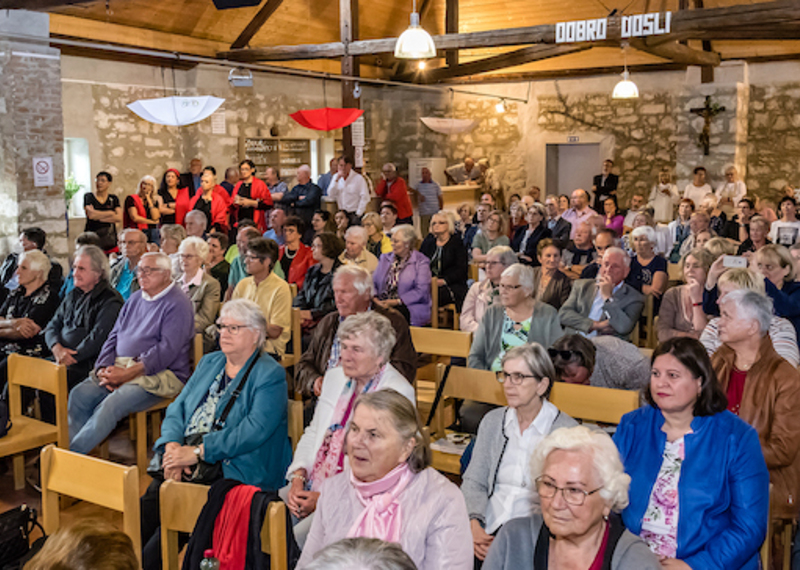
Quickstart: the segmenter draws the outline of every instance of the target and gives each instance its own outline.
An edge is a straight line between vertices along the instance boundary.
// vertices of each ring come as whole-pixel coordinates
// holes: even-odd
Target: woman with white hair
[[[431,285],[432,277],[429,258],[414,249],[418,238],[412,225],[400,225],[393,228],[391,239],[393,251],[382,255],[373,276],[375,291],[375,302],[385,308],[393,308],[403,314],[412,326],[425,326],[431,322]]]
[[[735,166],[729,164],[724,171],[725,181],[718,186],[715,195],[720,209],[730,217],[735,213],[735,209],[739,202],[747,193],[747,189],[745,184],[738,176],[737,170]]]
[[[509,246],[494,246],[487,254],[486,261],[484,265],[486,278],[482,281],[476,282],[469,289],[463,305],[459,321],[459,328],[465,332],[476,332],[481,321],[488,307],[495,304],[500,304],[499,287],[501,276],[504,270],[517,262],[517,256]]]
[[[666,570],[733,569],[757,570],[759,566],[759,549],[766,535],[769,500],[769,480],[764,458],[756,431],[725,409],[730,404],[701,343],[691,337],[675,337],[658,346],[652,356],[649,388],[643,391],[648,405],[625,415],[618,426],[614,440],[631,481],[628,506],[623,513],[623,520],[628,530],[640,536],[661,560],[661,568]],[[793,434],[800,434],[795,421]],[[796,453],[798,435],[793,435]],[[797,486],[797,477],[790,484]]]
[[[550,305],[534,298],[534,281],[532,268],[517,263],[504,270],[501,276],[499,288],[501,305],[493,305],[487,309],[475,334],[468,359],[468,367],[498,372],[502,371],[502,358],[509,349],[528,343],[535,342],[548,349],[563,333],[558,316],[558,311]]]
[[[365,268],[371,273],[374,273],[379,263],[378,258],[371,253],[367,248],[368,236],[366,228],[362,226],[351,226],[346,229],[343,237],[345,244],[345,249],[338,258],[341,263],[345,265],[353,265]]]
[[[312,562],[307,566],[305,570],[418,570],[416,565],[398,543],[393,543],[374,538],[356,537],[358,538],[345,538],[329,545],[316,553]]]
[[[47,280],[51,269],[51,262],[41,250],[35,249],[21,253],[15,275],[18,277],[18,286],[10,292],[0,308],[0,391],[7,381],[6,361],[9,354],[15,353],[31,356],[47,356],[51,353],[45,341],[44,329],[55,313],[59,305],[58,290]]]
[[[541,441],[533,453],[530,463],[530,479],[534,482],[536,507],[542,513],[509,521],[496,536],[483,566],[483,570],[497,570],[577,568],[620,570],[662,570],[658,560],[642,541],[625,528],[618,513],[628,505],[628,490],[630,479],[624,472],[620,456],[612,440],[606,433],[583,426],[556,429]]]
[[[141,500],[141,534],[143,546],[142,567],[146,570],[161,570],[159,487],[164,480],[170,480],[210,484],[200,467],[208,474],[215,463],[219,467],[218,478],[226,478],[266,489],[276,489],[283,483],[285,466],[289,464],[292,454],[288,433],[287,391],[286,376],[282,367],[264,353],[262,348],[267,334],[267,323],[258,305],[249,300],[239,299],[225,303],[218,321],[220,351],[204,356],[176,400],[168,407],[161,429],[161,436],[154,445],[156,454],[149,470],[154,478]]]
[[[415,402],[414,388],[389,362],[396,338],[395,331],[389,319],[372,310],[347,317],[338,329],[340,366],[328,369],[322,383],[322,389],[311,423],[305,430],[295,452],[294,458],[285,475],[290,484],[281,490],[281,496],[286,502],[293,517],[295,535],[301,547],[309,530],[319,495],[320,487],[325,480],[342,471],[344,467],[344,443],[346,428],[352,415],[354,402],[359,395],[389,388],[397,391],[410,401]]]
[[[180,266],[182,273],[176,283],[192,301],[195,315],[195,332],[199,334],[204,332],[207,327],[213,324],[218,312],[220,303],[220,284],[216,279],[202,269],[209,254],[209,245],[200,238],[192,236],[183,240],[179,247]]]
[[[635,255],[631,261],[630,270],[626,282],[640,292],[646,295],[652,295],[656,299],[660,299],[668,286],[667,261],[663,257],[655,253],[655,247],[657,238],[655,230],[649,226],[645,225],[634,229],[631,234]]]
[[[425,238],[420,248],[420,252],[430,259],[430,268],[432,276],[437,278],[439,307],[455,303],[458,312],[461,312],[464,300],[467,293],[468,265],[468,256],[459,237],[455,235],[455,222],[446,211],[442,210],[431,216],[430,227],[430,232]]]
[[[156,199],[155,191],[156,181],[153,176],[145,175],[140,181],[137,188],[137,193],[130,195],[125,199],[123,213],[123,229],[131,228],[141,230],[147,237],[149,242],[158,244],[161,239],[157,228],[160,217],[160,213]]]
[[[529,208],[519,199],[518,195],[513,195],[518,198],[509,205],[509,218],[508,237],[513,241],[515,235],[518,230],[527,226],[526,215]]]

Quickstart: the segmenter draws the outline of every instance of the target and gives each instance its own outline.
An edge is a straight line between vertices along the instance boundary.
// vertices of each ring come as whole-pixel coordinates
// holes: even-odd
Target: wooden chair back
[[[679,263],[668,263],[668,272],[667,270],[668,277],[668,281],[673,282],[677,281],[678,282],[682,281],[683,277],[681,269]]]
[[[281,359],[281,364],[285,369],[295,365],[300,359],[302,355],[302,329],[301,324],[302,322],[299,308],[291,308],[291,329],[292,351],[284,354]]]
[[[160,508],[163,570],[178,570],[179,549],[178,540],[178,533],[191,533],[207,500],[209,486],[167,480],[160,486]],[[262,550],[271,556],[270,570],[288,570],[288,556],[286,542],[286,508],[283,502],[273,502],[269,506],[261,531]]]
[[[505,406],[507,404],[502,384],[497,379],[497,374],[491,371],[473,369],[457,366],[451,366],[446,382],[443,395],[447,397],[463,399],[501,406]]]
[[[69,448],[69,433],[67,408],[68,396],[66,367],[43,359],[12,354],[8,358],[8,393],[9,415],[12,425],[6,436],[0,439],[0,457],[13,456],[13,465],[15,490],[21,490],[25,487],[24,466],[24,452],[53,443],[62,448]],[[56,411],[56,424],[54,425],[22,415],[22,387],[40,390],[54,395]]]
[[[291,293],[292,301],[298,294],[298,288],[297,284],[293,283],[289,284]]]
[[[75,498],[110,509],[123,512],[123,531],[131,538],[138,560],[141,553],[139,485],[139,472],[137,466],[125,466],[85,455],[58,448],[51,444],[41,450],[42,523],[48,536],[59,529],[59,497],[63,495]]]
[[[447,357],[455,357],[468,358],[472,340],[472,333],[460,331],[453,331],[445,329],[435,329],[424,327],[415,327],[413,326],[409,328],[415,349],[418,353],[429,354],[434,356]]]
[[[196,370],[197,367],[204,354],[203,337],[203,333],[197,333],[194,338],[193,342],[192,351],[192,369]]]
[[[433,276],[431,280],[431,297],[432,301],[431,308],[431,328],[438,329],[439,323],[439,296],[438,277]]]
[[[477,263],[471,262],[468,267],[468,279],[475,281],[479,281],[479,275],[480,269]]]
[[[773,532],[772,513],[772,504],[771,502],[773,490],[773,484],[769,483],[769,505],[767,519],[767,533],[760,549],[761,568],[766,570],[770,569]]]
[[[300,400],[289,399],[288,402],[288,431],[294,453],[304,431],[303,426],[303,417],[304,409],[303,402]]]
[[[553,386],[549,399],[560,410],[578,420],[611,424],[618,424],[623,415],[639,407],[639,393],[635,391],[605,388],[559,382],[555,382]]]

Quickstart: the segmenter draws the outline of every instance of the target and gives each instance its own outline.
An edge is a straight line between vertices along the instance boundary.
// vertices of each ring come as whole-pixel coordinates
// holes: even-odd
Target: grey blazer
[[[492,364],[500,352],[503,322],[505,317],[505,307],[498,304],[487,308],[478,329],[474,334],[473,341],[468,359],[468,367],[477,369],[490,370]],[[528,336],[528,342],[537,342],[547,349],[564,334],[559,321],[558,312],[550,305],[540,301],[536,301],[530,330]]]
[[[477,519],[483,527],[485,523],[485,513],[489,499],[494,493],[497,473],[508,443],[508,437],[505,433],[505,420],[508,407],[503,407],[492,410],[484,416],[480,423],[475,444],[469,465],[464,475],[461,490],[464,495],[470,519]],[[559,411],[552,425],[550,432],[563,427],[572,427],[578,425],[577,421],[568,415]]]
[[[215,278],[204,272],[200,286],[190,285],[188,295],[192,302],[195,314],[195,327],[196,333],[203,333],[207,327],[215,323],[220,304],[220,283]],[[176,282],[176,286],[182,287],[182,278]]]
[[[627,340],[634,328],[644,308],[644,299],[643,295],[624,282],[621,286],[603,306],[603,310],[616,336]],[[588,333],[593,323],[592,319],[588,318],[596,294],[597,288],[595,281],[591,279],[582,279],[575,282],[571,293],[566,302],[559,311],[560,322],[568,334],[577,332]]]

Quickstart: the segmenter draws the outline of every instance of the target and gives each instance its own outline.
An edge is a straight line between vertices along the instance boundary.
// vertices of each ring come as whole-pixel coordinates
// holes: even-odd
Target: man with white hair
[[[192,210],[187,213],[184,219],[187,237],[197,237],[204,239],[208,223],[208,219],[204,212],[197,210]]]
[[[345,232],[345,249],[339,257],[339,261],[345,265],[353,265],[365,268],[372,274],[378,266],[378,259],[366,248],[368,237],[366,229],[360,226],[352,226]]]
[[[337,333],[340,323],[348,316],[370,310],[375,311],[385,316],[390,320],[396,335],[396,341],[390,357],[390,362],[412,385],[416,375],[417,355],[411,339],[408,322],[398,311],[381,307],[373,302],[373,283],[372,276],[366,269],[354,266],[342,266],[336,272],[333,279],[333,288],[337,310],[324,317],[314,329],[309,347],[303,354],[296,367],[296,385],[306,395],[314,394],[319,396],[326,371],[339,365],[340,349]]]
[[[635,327],[644,306],[644,297],[624,281],[630,272],[630,257],[619,247],[609,247],[605,252],[597,280],[581,279],[575,282],[569,298],[559,311],[560,322],[568,334],[578,332],[587,336],[608,334],[627,339]]]
[[[123,307],[115,324],[104,344],[89,377],[75,387],[70,394],[68,406],[70,441],[70,449],[80,453],[88,453],[107,438],[120,420],[133,413],[147,409],[155,404],[178,394],[191,373],[190,356],[194,335],[194,313],[191,300],[171,280],[171,260],[164,253],[148,253],[143,255],[136,269],[141,290],[133,293]]]
[[[384,200],[391,201],[395,206],[398,212],[398,224],[413,224],[413,208],[408,193],[407,185],[404,179],[399,176],[395,165],[391,163],[386,163],[382,168],[382,177],[375,190],[376,194]]]
[[[303,221],[305,225],[311,232],[311,236],[313,240],[313,229],[311,224],[314,212],[321,208],[322,189],[311,181],[311,170],[309,166],[304,164],[299,167],[297,171],[297,184],[289,191],[285,193],[281,199],[276,202],[288,208],[288,214],[300,217]]]

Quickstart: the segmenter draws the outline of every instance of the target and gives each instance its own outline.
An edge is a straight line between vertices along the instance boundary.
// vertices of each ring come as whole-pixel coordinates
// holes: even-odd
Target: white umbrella
[[[187,97],[172,96],[162,98],[138,100],[128,105],[129,109],[143,119],[156,124],[175,126],[180,126],[192,124],[207,118],[221,106],[225,99],[211,96]]]
[[[433,117],[421,117],[420,119],[427,127],[436,132],[449,135],[469,132],[478,126],[479,121],[467,119],[441,118]]]

